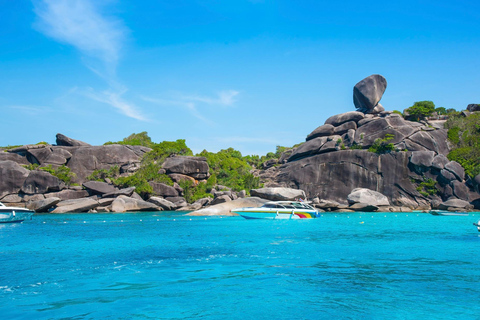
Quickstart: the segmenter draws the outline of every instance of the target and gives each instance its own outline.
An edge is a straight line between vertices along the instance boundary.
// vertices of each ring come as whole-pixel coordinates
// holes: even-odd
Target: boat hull
[[[442,216],[468,216],[468,213],[464,212],[454,212],[442,210],[430,210],[429,213],[433,215]]]
[[[317,218],[318,213],[313,211],[303,210],[272,210],[256,208],[243,208],[239,209],[233,210],[231,211],[238,214],[246,219],[258,219],[289,220],[306,219]]]
[[[24,210],[1,210],[0,213],[0,223],[16,223],[31,219],[34,213],[33,211],[26,210],[22,209]]]

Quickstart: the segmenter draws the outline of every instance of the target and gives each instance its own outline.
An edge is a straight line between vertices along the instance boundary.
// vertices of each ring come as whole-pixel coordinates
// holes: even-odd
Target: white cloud
[[[36,25],[37,29],[46,35],[58,41],[72,45],[86,55],[99,59],[107,64],[113,70],[119,58],[119,53],[127,31],[127,29],[121,21],[103,16],[99,12],[93,1],[87,0],[39,0],[34,2],[35,6],[35,12],[39,18]]]
[[[121,96],[126,92],[126,88],[125,90],[119,92],[115,92],[107,90],[102,92],[97,92],[90,88],[82,94],[92,99],[109,105],[119,110],[123,114],[131,118],[142,121],[150,121],[144,116],[143,116],[136,106],[124,100]]]
[[[233,105],[236,101],[236,97],[239,93],[238,91],[232,90],[225,90],[217,93],[217,97],[211,98],[213,97],[191,96],[186,96],[182,97],[183,100],[200,102],[205,103],[211,105],[219,105],[228,106]]]
[[[196,104],[192,102],[179,101],[175,100],[169,100],[153,98],[142,96],[141,98],[145,101],[157,104],[157,105],[166,106],[180,107],[185,109],[189,111],[191,115],[200,120],[208,124],[212,124],[212,121],[203,116],[198,110]]]
[[[50,112],[51,110],[50,108],[41,106],[29,106],[16,105],[12,106],[9,106],[8,108],[20,111],[29,115],[36,115],[47,112]]]

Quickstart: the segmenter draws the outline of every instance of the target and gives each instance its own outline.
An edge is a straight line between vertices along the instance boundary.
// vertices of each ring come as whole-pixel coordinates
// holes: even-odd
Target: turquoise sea
[[[480,234],[472,224],[480,219],[479,213],[464,217],[443,217],[420,213],[363,213],[325,214],[319,219],[278,221],[250,220],[234,217],[187,217],[174,212],[160,213],[36,215],[24,224],[0,224],[0,319],[480,319]]]

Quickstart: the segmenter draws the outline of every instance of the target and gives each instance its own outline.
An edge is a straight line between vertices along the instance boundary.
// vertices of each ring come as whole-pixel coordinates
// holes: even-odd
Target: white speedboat
[[[475,223],[472,224],[476,226],[478,231],[480,232],[480,220]]]
[[[4,204],[0,202],[0,223],[8,223],[21,222],[25,220],[29,219],[33,216],[34,212],[25,208],[15,207],[8,207],[4,205]]]
[[[458,212],[443,210],[430,210],[429,213],[433,215],[444,216],[468,216],[468,213],[466,212]]]
[[[230,212],[235,213],[247,219],[305,219],[316,218],[319,216],[319,212],[311,206],[303,202],[289,201],[273,201],[265,203],[262,207],[249,207],[234,209]]]

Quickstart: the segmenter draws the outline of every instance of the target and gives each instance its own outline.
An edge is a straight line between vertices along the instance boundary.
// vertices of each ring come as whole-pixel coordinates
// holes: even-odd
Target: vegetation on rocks
[[[72,173],[70,168],[64,165],[56,167],[56,168],[51,165],[49,165],[41,167],[40,168],[38,164],[31,164],[27,165],[22,166],[28,170],[41,170],[47,172],[61,180],[68,186],[72,184],[72,180],[76,177],[76,175],[73,171]]]
[[[386,134],[384,138],[382,139],[376,139],[373,144],[368,150],[369,152],[373,152],[378,154],[382,154],[391,152],[395,150],[395,145],[394,147],[393,143],[388,142],[394,139],[394,135],[392,134]]]
[[[426,197],[431,196],[432,196],[438,193],[438,189],[436,187],[436,181],[430,178],[424,178],[424,180],[420,183],[416,189],[421,194]]]
[[[480,173],[480,113],[474,113],[466,117],[459,115],[451,115],[444,126],[448,129],[448,138],[453,145],[452,149],[448,155],[448,159],[460,163],[463,167],[467,175],[473,178]]]

